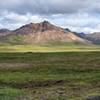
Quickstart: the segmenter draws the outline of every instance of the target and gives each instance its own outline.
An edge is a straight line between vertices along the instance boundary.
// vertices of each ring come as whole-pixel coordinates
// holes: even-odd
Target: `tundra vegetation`
[[[88,97],[96,96],[100,96],[100,52],[77,52],[73,51],[75,52],[62,52],[34,53],[28,52],[26,53],[22,52],[24,53],[18,52],[20,53],[0,53],[0,100],[83,100]]]

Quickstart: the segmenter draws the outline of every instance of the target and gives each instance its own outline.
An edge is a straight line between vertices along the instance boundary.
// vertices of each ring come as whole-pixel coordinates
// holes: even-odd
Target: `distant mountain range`
[[[12,31],[7,29],[1,29],[0,32],[0,43],[4,43],[17,44],[49,44],[53,43],[54,44],[59,43],[57,44],[62,43],[67,43],[65,44],[69,43],[82,44],[90,44],[95,43],[99,44],[100,42],[100,34],[98,33],[89,34],[79,33],[73,32],[70,30],[66,28],[67,29],[64,29],[60,27],[58,27],[54,25],[47,21],[43,21],[45,22],[37,23],[31,23],[23,26],[18,29]]]
[[[76,35],[82,38],[90,41],[94,44],[100,44],[100,32],[97,32],[88,34],[82,33],[78,33],[74,32]]]

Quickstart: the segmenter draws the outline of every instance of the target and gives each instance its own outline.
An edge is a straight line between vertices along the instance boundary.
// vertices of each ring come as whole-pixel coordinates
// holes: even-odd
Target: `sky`
[[[73,31],[79,32],[83,32],[88,33],[96,32],[100,31],[100,0],[0,0],[0,28],[16,29],[22,26],[23,25],[30,23],[37,23],[45,20],[49,21],[54,24],[58,26],[60,26],[64,28],[68,28]]]

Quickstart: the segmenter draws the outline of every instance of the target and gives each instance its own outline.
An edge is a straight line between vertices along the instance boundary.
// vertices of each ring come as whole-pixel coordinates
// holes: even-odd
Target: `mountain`
[[[82,38],[86,39],[86,34],[82,32],[80,33],[74,32],[74,34]]]
[[[100,44],[100,32],[94,32],[96,33],[88,34],[86,35],[87,39],[91,41],[95,44]]]
[[[17,29],[13,31],[11,31],[11,33],[0,37],[0,40],[6,43],[21,44],[43,44],[56,43],[60,44],[58,43],[78,43],[87,44],[91,42],[78,36],[74,34],[74,33],[67,29],[68,30],[64,30],[63,28],[58,27],[54,25],[53,25],[47,21],[43,21],[45,22],[37,23],[31,23],[23,26],[18,29]]]
[[[94,44],[100,44],[100,32],[96,32],[91,34],[79,33],[74,32],[76,35],[82,38],[92,42]]]
[[[68,32],[68,31],[73,33],[77,36],[81,38],[85,38],[84,39],[86,38],[86,34],[82,32],[80,33],[72,31],[69,29],[68,28],[64,29]]]
[[[91,41],[92,44],[100,44],[100,32],[90,33],[86,34],[82,32],[80,33],[76,32],[72,32],[79,37],[89,41]],[[68,31],[69,30],[71,33],[72,31],[68,29],[67,29],[64,29]]]
[[[0,29],[0,38],[1,36],[5,36],[12,33],[11,32],[11,31],[7,29]]]
[[[81,38],[89,41],[93,44],[94,43],[92,38],[88,36],[91,34],[86,34],[82,32],[78,33],[80,32],[74,32],[68,29],[67,28],[67,32],[68,30],[77,36]],[[66,30],[66,29],[65,28],[65,30]]]

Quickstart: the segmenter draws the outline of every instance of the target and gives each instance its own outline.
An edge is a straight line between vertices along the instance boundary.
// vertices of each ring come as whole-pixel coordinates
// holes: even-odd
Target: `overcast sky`
[[[25,24],[32,22],[34,23],[44,21],[42,20],[47,20],[54,24],[62,27],[69,28],[74,31],[81,32],[95,32],[100,31],[100,0],[0,0],[0,28],[4,28],[15,29]]]

